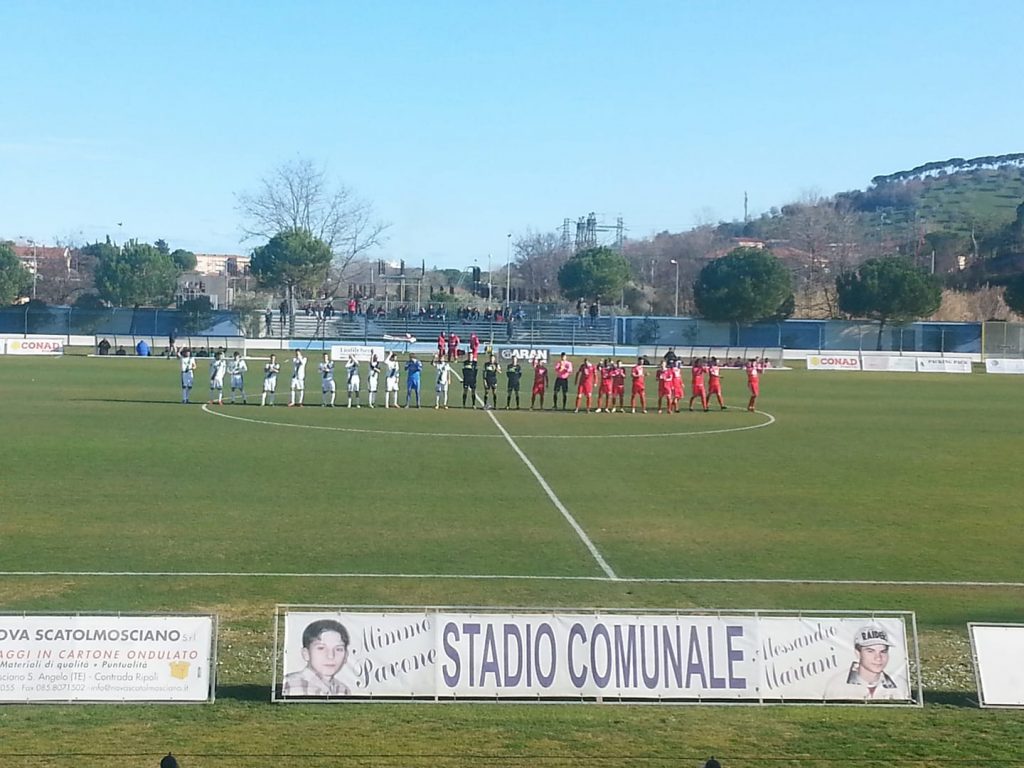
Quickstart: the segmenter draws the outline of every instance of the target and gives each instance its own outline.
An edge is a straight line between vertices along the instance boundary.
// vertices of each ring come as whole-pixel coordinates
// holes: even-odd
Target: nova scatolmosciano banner
[[[211,616],[181,615],[151,616],[109,615],[0,615],[0,702],[88,702],[109,701],[191,702],[212,700],[214,690],[215,650],[215,618]]]
[[[279,605],[274,700],[339,701],[366,699],[530,699],[784,702],[788,701],[920,703],[920,686],[911,683],[906,620],[913,614],[820,616],[763,614],[679,615],[674,614],[493,612],[477,613],[445,608],[370,612],[356,608],[310,609]]]

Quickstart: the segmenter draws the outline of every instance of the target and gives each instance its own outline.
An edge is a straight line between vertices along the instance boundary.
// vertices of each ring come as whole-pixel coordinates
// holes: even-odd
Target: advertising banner
[[[58,337],[53,338],[40,338],[6,339],[6,353],[12,355],[62,355],[64,351],[64,340]]]
[[[214,679],[214,619],[210,616],[82,616],[0,615],[0,702],[151,701],[206,701],[212,698]]]
[[[806,359],[806,366],[807,370],[829,370],[834,371],[838,370],[857,371],[861,370],[861,366],[860,357],[856,355],[808,355]]]
[[[385,353],[383,346],[345,345],[332,345],[331,350],[331,359],[336,362],[339,361],[347,361],[350,355],[353,355],[357,361],[364,362],[369,362],[372,355],[376,355],[378,360],[383,361]]]
[[[953,373],[968,374],[972,373],[972,362],[970,357],[917,357],[917,372]]]
[[[536,360],[539,360],[546,363],[549,359],[550,353],[550,348],[528,348],[502,347],[499,351],[500,359],[504,361],[511,361],[514,357],[519,359],[520,362],[531,363]]]
[[[286,611],[283,615],[282,677],[279,698],[341,701],[357,698],[649,700],[674,701],[868,701],[913,703],[904,618],[824,617],[595,613],[464,613],[439,611],[372,613],[342,611]]]
[[[916,359],[914,357],[890,355],[868,355],[866,354],[861,357],[862,370],[867,371],[898,372],[915,372],[917,369]]]
[[[985,360],[986,369],[986,373],[1001,374],[1024,374],[1024,359],[1016,358],[989,358]]]
[[[978,687],[979,702],[981,706],[1024,707],[1024,624],[968,624],[971,641]]]

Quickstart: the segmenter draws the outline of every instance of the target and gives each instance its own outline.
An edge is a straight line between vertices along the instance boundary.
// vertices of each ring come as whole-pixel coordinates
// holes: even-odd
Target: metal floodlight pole
[[[674,306],[674,313],[677,318],[679,314],[679,261],[671,258],[670,263],[675,265],[675,283]]]
[[[512,233],[507,233],[507,249],[506,272],[506,287],[505,302],[506,306],[510,306],[510,269],[511,247],[511,241]]]

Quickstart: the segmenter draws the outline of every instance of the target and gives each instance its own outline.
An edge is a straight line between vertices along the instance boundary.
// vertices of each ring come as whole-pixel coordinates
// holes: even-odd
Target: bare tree
[[[325,170],[318,168],[310,159],[301,158],[279,165],[260,181],[257,190],[238,194],[236,208],[243,218],[243,241],[257,238],[268,240],[278,233],[290,229],[303,229],[328,245],[334,255],[332,270],[336,278],[331,287],[336,290],[352,262],[361,255],[384,242],[386,231],[390,225],[376,218],[372,205],[343,184],[333,185]]]
[[[558,234],[553,232],[539,233],[529,232],[515,240],[513,247],[515,255],[514,268],[522,280],[531,300],[535,297],[540,300],[558,300],[559,290],[557,277],[559,268],[567,261],[571,254],[562,246]]]

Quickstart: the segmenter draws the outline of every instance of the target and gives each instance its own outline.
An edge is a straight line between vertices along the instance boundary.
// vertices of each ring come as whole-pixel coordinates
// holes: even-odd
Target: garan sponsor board
[[[917,372],[924,372],[951,373],[968,374],[972,373],[972,362],[970,357],[917,357]]]
[[[981,706],[1024,707],[1024,624],[989,624],[973,623],[968,625],[970,634],[978,687],[979,702]]]
[[[1016,358],[989,358],[985,360],[986,372],[994,374],[1024,374],[1024,359]]]
[[[438,611],[366,613],[357,610],[287,611],[279,615],[284,626],[283,643],[278,650],[283,675],[274,689],[274,700],[350,701],[365,698],[411,699],[537,699],[699,701],[781,701],[914,703],[908,660],[906,626],[904,617],[822,617],[763,615],[675,615],[608,613],[467,613]]]
[[[175,701],[207,701],[213,697],[215,619],[210,616],[85,616],[0,615],[0,702]]]
[[[806,362],[806,366],[808,370],[840,370],[857,371],[861,370],[861,364],[860,357],[855,355],[808,355]]]
[[[538,360],[546,363],[549,360],[550,352],[549,348],[526,348],[504,347],[499,350],[500,359],[509,361],[516,357],[521,361],[525,361],[532,362]]]
[[[867,371],[902,372],[915,372],[917,369],[916,359],[912,357],[892,355],[870,355],[864,354],[861,359],[862,365],[862,370]]]
[[[331,348],[331,359],[334,361],[347,361],[350,355],[354,356],[357,361],[364,362],[370,361],[372,355],[376,355],[378,360],[383,361],[385,353],[384,347],[356,345],[333,345]]]
[[[27,338],[23,339],[6,339],[6,353],[12,355],[62,355],[64,351],[64,341],[60,338]]]

